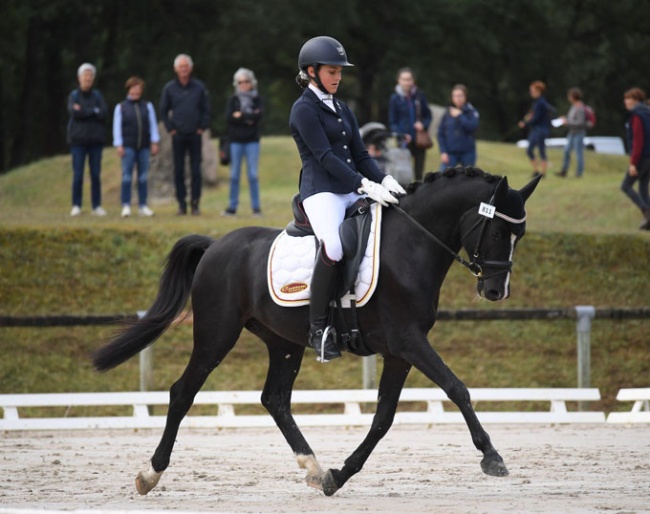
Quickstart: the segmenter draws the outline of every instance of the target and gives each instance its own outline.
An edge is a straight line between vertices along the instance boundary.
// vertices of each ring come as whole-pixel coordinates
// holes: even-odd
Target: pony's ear
[[[527,200],[536,188],[542,177],[542,175],[539,175],[534,178],[526,185],[522,189],[518,190],[525,203]]]
[[[506,199],[509,188],[507,177],[503,176],[495,188],[493,205],[501,205]]]

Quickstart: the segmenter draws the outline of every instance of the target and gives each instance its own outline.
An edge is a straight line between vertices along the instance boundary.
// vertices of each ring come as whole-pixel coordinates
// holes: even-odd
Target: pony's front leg
[[[492,444],[489,436],[482,426],[472,406],[469,391],[465,385],[447,366],[436,352],[430,346],[424,335],[419,345],[411,347],[403,356],[429,378],[443,389],[451,401],[458,406],[468,426],[474,445],[484,456],[481,462],[481,468],[485,474],[500,477],[507,476],[509,473],[502,458]]]
[[[380,440],[386,435],[393,422],[400,394],[411,367],[409,363],[393,356],[386,356],[378,390],[378,403],[371,427],[366,437],[359,447],[345,460],[343,468],[339,470],[329,469],[325,474],[322,481],[322,490],[327,496],[331,496],[339,489],[354,475],[359,472]]]

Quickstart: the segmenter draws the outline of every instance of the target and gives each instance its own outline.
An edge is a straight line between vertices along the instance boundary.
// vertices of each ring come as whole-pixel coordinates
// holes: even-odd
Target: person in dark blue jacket
[[[163,90],[160,102],[160,116],[161,120],[172,137],[172,145],[174,158],[174,170],[176,193],[179,206],[178,215],[185,215],[187,211],[187,204],[184,171],[185,154],[189,152],[191,173],[191,209],[192,215],[200,215],[199,205],[202,185],[201,168],[202,133],[209,128],[211,113],[208,92],[203,82],[191,77],[193,62],[190,56],[185,54],[180,54],[175,58],[174,67],[177,77],[166,84]]]
[[[447,167],[455,167],[456,165],[475,166],[477,157],[475,133],[479,123],[479,113],[468,101],[468,91],[465,85],[458,84],[453,87],[451,94],[451,104],[445,112],[438,129],[437,137],[441,156],[441,169],[443,170]]]
[[[106,124],[108,108],[101,93],[93,87],[96,74],[96,67],[89,63],[84,63],[79,68],[77,74],[79,87],[69,94],[67,106],[70,117],[67,129],[67,138],[71,149],[73,173],[72,190],[72,203],[71,216],[79,216],[81,213],[84,171],[86,155],[89,163],[91,182],[91,196],[92,214],[98,216],[106,216],[106,212],[101,205],[101,167],[102,153],[105,140]]]
[[[329,305],[334,293],[337,265],[344,255],[338,231],[347,209],[363,196],[367,196],[385,206],[399,201],[392,193],[405,194],[404,189],[391,177],[381,172],[364,147],[355,116],[345,104],[333,96],[337,92],[342,76],[342,67],[353,66],[349,63],[343,46],[332,37],[320,36],[309,40],[301,48],[298,59],[299,73],[296,80],[304,90],[302,96],[293,105],[290,116],[290,129],[297,146],[302,164],[299,182],[300,197],[315,234],[320,243],[311,281],[309,344],[316,352],[321,363],[341,356],[336,343],[336,334],[327,324]]]
[[[533,171],[533,177],[540,175],[545,178],[548,164],[546,153],[545,139],[549,136],[550,132],[550,115],[549,117],[550,106],[543,95],[546,89],[545,83],[541,81],[533,81],[529,87],[529,92],[534,101],[529,112],[519,123],[520,128],[529,127],[528,142],[528,147],[526,151],[531,163]],[[535,147],[539,148],[539,167],[535,155]]]
[[[394,91],[389,100],[389,127],[392,132],[404,135],[407,146],[413,158],[415,180],[422,180],[426,154],[426,149],[420,148],[416,145],[416,131],[427,131],[432,121],[432,114],[424,95],[415,84],[415,76],[411,68],[405,67],[399,70],[397,74],[397,84]]]
[[[629,115],[625,125],[626,130],[627,146],[630,157],[625,176],[620,188],[640,210],[644,217],[644,221],[639,228],[643,230],[650,230],[650,197],[649,193],[650,175],[650,106],[645,103],[646,97],[645,92],[636,86],[624,92],[624,103]],[[638,194],[634,189],[634,185],[638,180]]]

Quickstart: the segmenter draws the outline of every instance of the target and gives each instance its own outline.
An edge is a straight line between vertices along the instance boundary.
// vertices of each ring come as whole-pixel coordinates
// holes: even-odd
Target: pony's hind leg
[[[208,376],[220,363],[235,344],[243,328],[237,320],[236,316],[218,317],[198,316],[195,309],[194,324],[194,347],[188,364],[182,376],[172,386],[170,390],[170,399],[165,428],[160,442],[151,460],[151,469],[139,473],[136,479],[136,488],[140,494],[145,495],[156,486],[162,474],[169,464],[171,455],[180,424],[192,405],[196,394],[200,390]]]

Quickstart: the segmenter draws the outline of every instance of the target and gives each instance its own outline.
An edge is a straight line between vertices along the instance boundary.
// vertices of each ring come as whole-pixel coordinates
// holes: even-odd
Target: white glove
[[[367,178],[363,178],[361,188],[359,188],[359,193],[363,194],[364,193],[373,200],[374,200],[386,208],[389,203],[397,204],[398,200],[390,192],[390,191],[378,183],[371,181]]]
[[[382,181],[381,184],[383,187],[389,190],[389,192],[396,194],[406,194],[406,191],[404,189],[391,175],[387,175]]]

